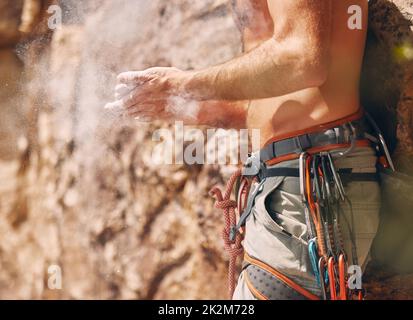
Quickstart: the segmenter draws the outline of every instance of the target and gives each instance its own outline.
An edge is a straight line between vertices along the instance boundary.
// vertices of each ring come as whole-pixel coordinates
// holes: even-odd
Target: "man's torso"
[[[360,107],[359,100],[359,80],[364,51],[367,26],[368,4],[367,0],[341,0],[333,2],[333,11],[328,79],[323,86],[316,88],[310,88],[283,96],[268,99],[251,101],[249,108],[247,122],[248,128],[261,130],[261,145],[272,138],[339,119],[355,113]],[[233,0],[234,11],[242,33],[245,52],[249,51],[273,35],[273,24],[268,11],[267,0]],[[349,28],[348,23],[355,13],[348,9],[355,5],[362,9],[362,30]]]

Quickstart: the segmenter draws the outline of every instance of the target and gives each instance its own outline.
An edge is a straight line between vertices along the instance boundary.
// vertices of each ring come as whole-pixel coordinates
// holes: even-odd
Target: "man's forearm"
[[[248,109],[248,101],[201,101],[199,104],[199,112],[196,118],[189,117],[183,121],[188,125],[204,125],[217,128],[228,129],[245,129]]]
[[[269,11],[274,23],[273,36],[256,48],[245,54],[226,63],[199,71],[184,71],[174,68],[152,68],[142,71],[120,73],[117,83],[133,90],[113,103],[109,104],[110,108],[117,107],[127,109],[130,114],[146,117],[160,117],[165,112],[168,117],[168,111],[164,104],[171,99],[177,99],[195,103],[201,101],[220,101],[227,102],[217,104],[224,109],[228,109],[228,102],[246,101],[276,97],[308,88],[320,86],[325,83],[329,67],[330,41],[332,15],[331,8],[332,0],[296,0],[292,1],[278,0],[267,0]],[[282,13],[274,19],[278,12]],[[216,114],[210,113],[216,118]]]
[[[229,100],[249,100],[266,98],[284,95],[296,91],[311,87],[318,86],[325,80],[326,72],[322,62],[325,57],[315,48],[305,51],[305,43],[299,40],[289,39],[283,42],[278,42],[273,37],[252,51],[221,65],[216,66],[199,71],[187,72],[182,82],[182,89],[189,96],[198,100],[220,99]]]

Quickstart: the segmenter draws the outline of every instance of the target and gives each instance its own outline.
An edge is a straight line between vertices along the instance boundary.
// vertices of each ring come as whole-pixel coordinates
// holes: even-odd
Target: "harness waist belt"
[[[299,154],[313,148],[334,145],[343,145],[351,143],[357,139],[359,141],[365,139],[366,126],[366,122],[364,118],[340,125],[333,128],[318,132],[308,133],[285,139],[271,142],[264,147],[260,152],[260,161],[267,162],[275,158],[277,158],[292,154]]]
[[[258,175],[261,181],[266,178],[281,176],[289,177],[293,177],[300,178],[300,172],[298,168],[290,168],[284,167],[270,168],[262,167]],[[344,179],[355,181],[378,181],[379,177],[377,172],[353,172],[353,169],[349,168],[342,168],[337,170],[337,173]],[[311,178],[313,178],[313,174],[311,174]]]

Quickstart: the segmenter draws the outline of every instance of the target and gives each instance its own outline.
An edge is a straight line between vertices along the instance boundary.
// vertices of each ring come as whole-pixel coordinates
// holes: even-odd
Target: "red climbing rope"
[[[237,257],[243,254],[243,249],[242,244],[243,236],[238,231],[234,241],[230,241],[230,235],[231,227],[236,225],[236,214],[237,202],[230,199],[235,184],[242,174],[242,170],[238,169],[230,178],[226,186],[224,196],[218,187],[214,187],[209,193],[216,199],[215,207],[224,211],[223,212],[225,221],[225,226],[222,235],[224,241],[225,249],[229,256],[228,282],[229,294],[230,298],[232,298],[235,288],[236,279],[235,278]]]

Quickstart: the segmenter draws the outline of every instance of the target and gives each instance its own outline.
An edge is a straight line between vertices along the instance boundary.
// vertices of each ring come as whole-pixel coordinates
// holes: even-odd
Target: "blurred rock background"
[[[0,0],[0,298],[34,299],[121,299],[226,299],[226,257],[220,237],[223,220],[207,193],[214,184],[223,184],[234,168],[213,166],[168,166],[154,167],[150,160],[154,144],[151,138],[154,129],[169,126],[163,123],[144,125],[122,119],[101,109],[112,98],[115,76],[122,71],[158,66],[174,66],[184,69],[199,68],[225,61],[241,52],[241,44],[227,0],[113,0]],[[381,118],[401,172],[390,184],[405,202],[410,200],[409,193],[399,194],[400,184],[411,187],[409,175],[413,172],[413,67],[413,43],[412,30],[413,0],[372,0],[370,31],[362,89],[364,104]],[[386,223],[376,244],[374,259],[367,277],[369,298],[413,298],[412,256],[412,232],[408,230],[391,242],[401,225],[413,226],[411,208],[405,204],[401,209],[385,210],[390,223]],[[62,268],[62,290],[48,289],[49,268],[53,264]],[[56,4],[62,9],[63,25],[54,31],[48,28],[48,20],[55,12],[47,9]],[[393,266],[388,252],[401,252]]]

